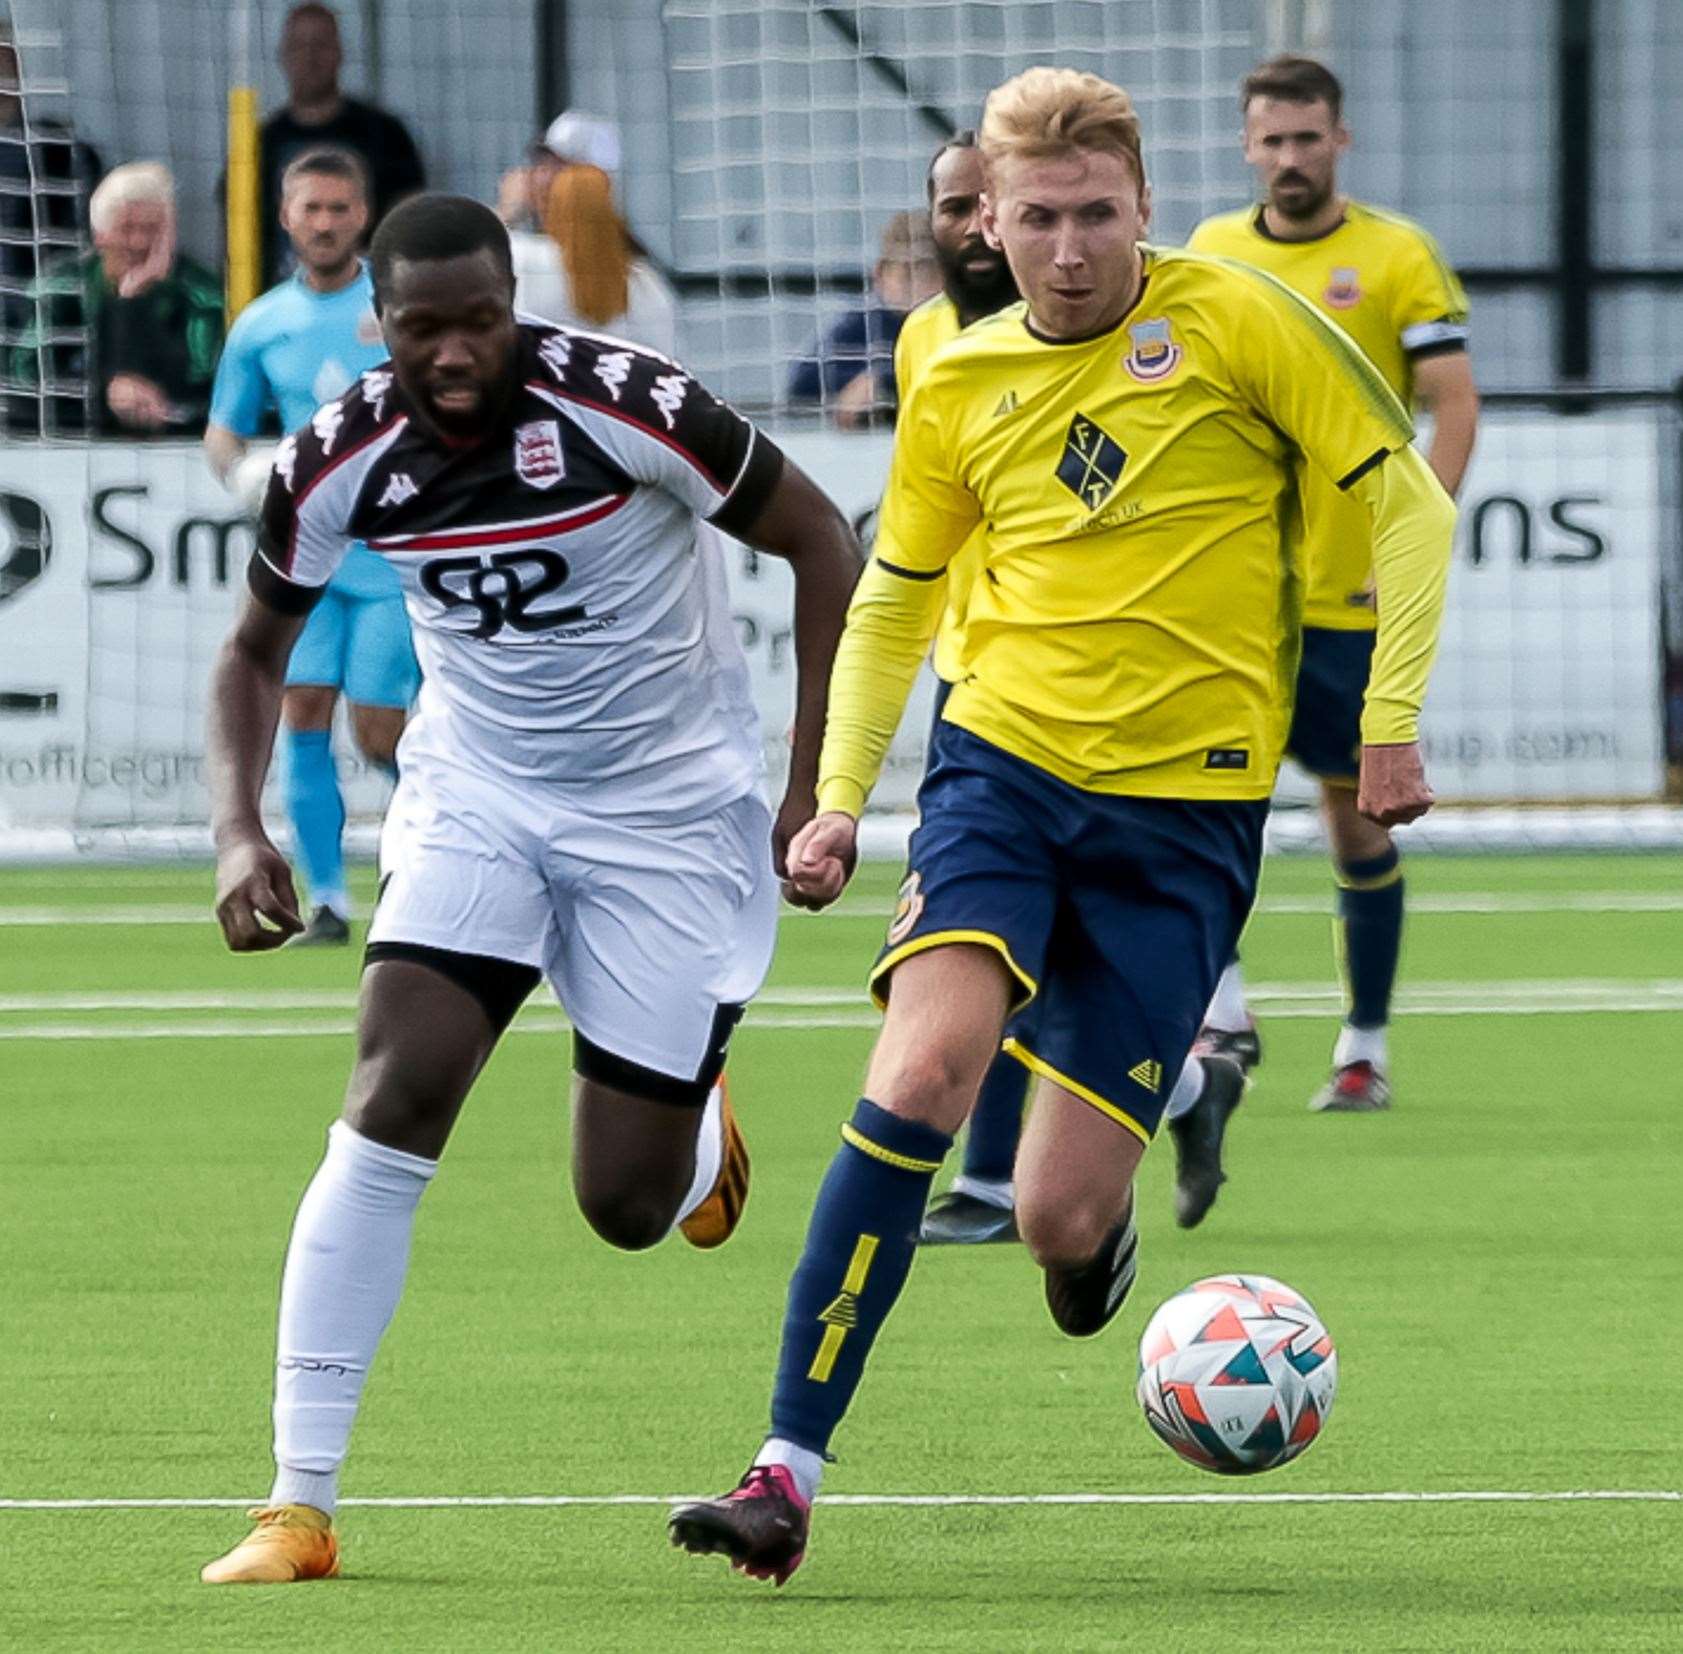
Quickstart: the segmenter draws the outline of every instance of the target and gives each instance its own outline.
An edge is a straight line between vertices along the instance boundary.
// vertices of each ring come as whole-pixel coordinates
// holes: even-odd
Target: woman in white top
[[[676,354],[676,300],[671,288],[639,252],[615,205],[608,172],[589,164],[548,163],[547,153],[537,163],[504,176],[498,210],[506,220],[532,214],[540,229],[511,229],[517,309],[556,323],[622,337],[670,356]]]

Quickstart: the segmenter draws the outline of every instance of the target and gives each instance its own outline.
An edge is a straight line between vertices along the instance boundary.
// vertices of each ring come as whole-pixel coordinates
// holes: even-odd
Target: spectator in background
[[[646,257],[616,208],[612,186],[621,156],[617,129],[610,123],[572,110],[556,118],[532,150],[527,165],[506,172],[499,186],[498,213],[511,230],[518,310],[572,327],[613,334],[670,356],[676,353],[676,299],[670,287]]]
[[[160,162],[136,162],[115,168],[92,193],[89,205],[94,252],[51,262],[28,288],[30,318],[11,354],[11,376],[20,382],[74,387],[75,404],[81,403],[85,385],[96,431],[142,435],[196,435],[203,429],[223,328],[223,297],[220,280],[177,249],[174,179]],[[57,429],[84,429],[78,405],[65,406]]]
[[[865,305],[841,317],[828,329],[809,354],[795,363],[787,393],[794,403],[821,404],[842,429],[863,429],[895,409],[894,352],[900,329],[909,311],[942,290],[942,274],[926,215],[907,210],[896,214],[887,223]]]
[[[424,170],[416,145],[400,119],[372,105],[344,94],[338,85],[343,56],[336,12],[318,0],[307,0],[289,10],[282,27],[278,59],[288,85],[288,104],[265,119],[260,136],[261,217],[264,272],[269,285],[286,277],[292,266],[290,241],[278,232],[282,199],[281,179],[287,165],[305,151],[326,145],[348,149],[362,158],[371,179],[373,204],[370,235],[388,209],[404,196],[425,187]]]

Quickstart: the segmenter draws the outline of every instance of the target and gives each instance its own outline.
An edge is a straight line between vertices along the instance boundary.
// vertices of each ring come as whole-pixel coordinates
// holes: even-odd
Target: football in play
[[[1234,1274],[1201,1279],[1163,1303],[1150,1319],[1141,1340],[1137,1395],[1151,1429],[1187,1462],[1218,1474],[1245,1475],[1273,1469],[1299,1456],[1319,1436],[1336,1396],[1337,1356],[1331,1339],[1309,1302],[1285,1284],[1265,1276]]]

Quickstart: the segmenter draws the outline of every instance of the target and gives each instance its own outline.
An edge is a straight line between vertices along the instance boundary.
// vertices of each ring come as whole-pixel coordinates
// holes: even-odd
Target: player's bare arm
[[[792,840],[813,820],[827,690],[834,657],[864,556],[848,521],[830,499],[795,465],[786,462],[781,476],[746,537],[758,548],[789,562],[795,578],[794,626],[797,679],[789,779],[773,830],[773,862],[779,877],[789,877],[788,856]],[[805,905],[791,883],[785,891],[796,905]]]
[[[304,928],[288,863],[265,834],[259,801],[278,723],[286,662],[307,616],[281,612],[251,595],[218,655],[212,673],[208,740],[213,832],[217,857],[216,914],[228,946],[235,952],[275,949]]]
[[[1459,492],[1476,438],[1480,405],[1469,356],[1462,350],[1428,356],[1414,363],[1414,388],[1417,401],[1433,416],[1433,435],[1426,459],[1445,490],[1452,498]]]

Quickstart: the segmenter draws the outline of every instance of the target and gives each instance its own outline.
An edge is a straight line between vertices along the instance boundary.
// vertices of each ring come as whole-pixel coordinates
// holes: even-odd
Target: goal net
[[[573,103],[619,124],[625,162],[615,182],[632,227],[678,294],[680,356],[702,379],[750,411],[869,533],[893,435],[886,407],[842,430],[832,396],[795,397],[790,373],[840,315],[867,302],[889,221],[923,214],[929,158],[954,131],[976,125],[987,90],[1035,62],[1088,68],[1127,87],[1141,110],[1157,240],[1178,242],[1202,216],[1251,198],[1253,184],[1238,149],[1237,82],[1264,54],[1307,44],[1371,83],[1404,77],[1404,37],[1324,28],[1366,10],[1303,0],[579,0],[567,8]],[[1683,754],[1683,573],[1676,466],[1683,440],[1672,401],[1577,394],[1490,397],[1463,499],[1448,622],[1424,731],[1442,807],[1413,836],[1449,845],[1638,847],[1683,841],[1674,795]],[[188,442],[85,441],[64,429],[43,386],[78,408],[89,387],[60,369],[86,341],[36,334],[30,376],[5,382],[16,417],[0,454],[0,856],[27,849],[204,847],[207,815],[203,731],[209,663],[241,592],[254,530]],[[162,158],[177,176],[183,244],[213,268],[222,258],[217,183],[224,164],[223,99],[231,70],[225,11],[168,0],[0,0],[0,140],[0,373],[16,369],[28,322],[23,271],[85,250],[66,138],[91,138],[107,161]],[[538,0],[373,0],[339,6],[348,90],[378,98],[416,132],[432,184],[489,199],[546,118],[533,68],[541,35]],[[731,553],[732,598],[765,720],[769,768],[781,766],[794,669],[787,570],[743,551]],[[891,816],[909,808],[923,761],[927,684],[910,706],[876,802]],[[272,60],[285,0],[252,0],[262,109],[285,95]],[[368,844],[386,789],[339,743],[352,816]],[[1475,292],[1473,330],[1480,382],[1515,385],[1509,333],[1482,330]],[[1403,139],[1389,130],[1351,160],[1352,185],[1395,183]],[[1288,774],[1275,841],[1308,843],[1314,833],[1309,785]],[[1504,97],[1530,96],[1530,72],[1518,58]]]

